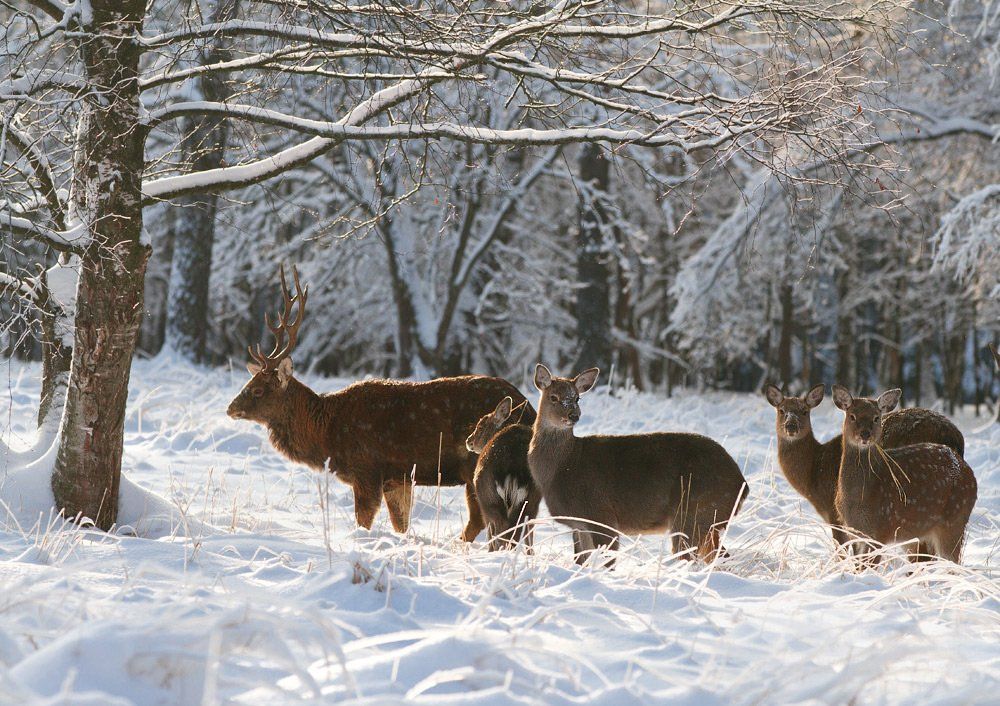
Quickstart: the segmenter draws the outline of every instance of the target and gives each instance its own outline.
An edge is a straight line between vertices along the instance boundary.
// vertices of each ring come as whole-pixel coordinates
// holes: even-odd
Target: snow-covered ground
[[[271,449],[261,428],[226,418],[223,410],[247,377],[244,371],[203,370],[161,358],[134,364],[127,422],[124,466],[128,479],[174,503],[178,529],[138,516],[143,505],[162,515],[164,508],[132,487],[122,509],[135,530],[114,536],[33,522],[23,506],[0,509],[0,703],[93,704],[345,703],[360,704],[629,704],[996,703],[1000,676],[1000,587],[997,582],[1000,469],[1000,427],[967,416],[959,420],[980,486],[963,568],[935,562],[915,570],[898,559],[876,572],[854,573],[834,557],[828,533],[780,475],[773,457],[773,410],[754,395],[684,394],[671,399],[603,389],[584,398],[580,433],[693,429],[719,439],[744,468],[752,493],[725,540],[733,558],[713,569],[668,559],[661,537],[625,541],[616,571],[574,566],[566,532],[546,519],[540,529],[536,554],[485,552],[482,540],[469,546],[456,539],[466,516],[461,490],[418,488],[412,528],[405,537],[392,532],[384,508],[371,532],[354,529],[351,492],[344,486],[286,461]],[[15,445],[29,443],[38,393],[38,367],[5,364],[4,438]],[[821,439],[833,435],[842,415],[826,400],[813,420]],[[24,478],[9,478],[0,459],[1,496],[11,502]],[[311,379],[316,389],[335,390],[343,382]]]

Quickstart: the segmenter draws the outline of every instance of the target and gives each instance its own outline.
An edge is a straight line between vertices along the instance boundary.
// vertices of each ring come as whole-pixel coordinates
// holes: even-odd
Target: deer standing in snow
[[[888,390],[876,399],[854,398],[845,387],[833,385],[833,396],[836,406],[844,412],[843,445],[836,499],[836,508],[845,526],[882,545],[917,540],[909,555],[910,561],[921,561],[933,555],[959,562],[966,526],[977,498],[977,482],[969,465],[953,449],[941,444],[923,443],[888,449],[884,449],[882,418],[894,409],[902,392],[898,389]]]
[[[542,494],[532,479],[527,460],[532,431],[531,426],[521,423],[521,416],[515,413],[512,397],[505,397],[495,410],[481,418],[472,434],[465,440],[468,450],[479,455],[474,478],[476,492],[490,539],[489,551],[513,547],[523,540],[529,551],[533,541],[531,522],[537,517]]]
[[[570,378],[554,377],[543,364],[537,364],[534,381],[541,396],[528,455],[529,468],[552,516],[572,528],[577,561],[582,563],[599,545],[617,549],[619,533],[639,534],[671,532],[675,554],[692,548],[706,563],[723,552],[719,537],[747,494],[747,485],[737,464],[721,445],[705,436],[687,433],[658,433],[621,436],[575,436],[574,427],[580,418],[579,397],[594,387],[599,371],[595,367]]]
[[[252,360],[247,366],[252,377],[230,404],[227,413],[233,418],[257,422],[267,427],[272,444],[282,454],[319,472],[327,469],[353,488],[357,524],[370,529],[384,496],[394,530],[407,531],[412,501],[412,486],[464,486],[470,517],[461,537],[471,542],[484,527],[473,484],[476,456],[466,449],[465,440],[481,416],[506,397],[525,403],[524,420],[532,423],[535,411],[515,387],[501,378],[482,376],[449,377],[420,383],[386,380],[360,381],[336,393],[318,394],[294,378],[291,357],[305,312],[308,292],[301,287],[297,271],[293,268],[295,295],[291,296],[281,267],[280,277],[284,308],[273,327],[267,316],[264,321],[275,337],[274,350],[265,355],[259,346],[249,349]],[[295,319],[289,318],[297,305]]]
[[[822,402],[825,392],[824,384],[816,385],[803,396],[785,396],[774,384],[768,384],[763,391],[766,399],[776,410],[776,430],[778,442],[778,461],[782,472],[792,487],[812,505],[821,517],[831,528],[834,540],[842,547],[850,542],[850,535],[844,531],[835,504],[843,445],[843,435],[839,434],[823,444],[817,441],[812,430],[810,412]],[[882,448],[893,448],[924,442],[939,443],[951,447],[960,458],[964,452],[964,437],[955,425],[943,415],[922,408],[908,408],[885,415],[882,420]]]

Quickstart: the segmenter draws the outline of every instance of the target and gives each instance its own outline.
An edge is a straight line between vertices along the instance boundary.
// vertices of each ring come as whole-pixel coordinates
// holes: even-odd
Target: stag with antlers
[[[370,529],[384,497],[394,530],[404,532],[408,529],[413,485],[442,486],[464,485],[470,516],[462,536],[466,541],[473,541],[484,526],[473,483],[476,456],[467,450],[465,441],[480,418],[507,396],[526,405],[523,420],[530,425],[536,412],[515,387],[501,378],[475,375],[443,378],[421,383],[391,380],[369,380],[353,384],[336,393],[318,394],[294,378],[291,357],[305,313],[308,289],[301,286],[296,269],[291,269],[295,295],[289,291],[282,266],[279,271],[284,307],[273,326],[269,317],[264,320],[276,340],[272,351],[265,355],[259,345],[250,347],[249,381],[228,407],[229,417],[262,423],[268,430],[272,444],[282,454],[317,471],[328,470],[353,488],[357,524]]]

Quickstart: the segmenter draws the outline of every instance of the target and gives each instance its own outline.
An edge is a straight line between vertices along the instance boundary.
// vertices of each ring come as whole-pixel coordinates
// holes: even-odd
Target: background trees
[[[557,366],[610,364],[618,381],[667,388],[684,383],[754,389],[766,376],[797,385],[834,377],[861,389],[901,383],[911,398],[981,399],[995,378],[978,351],[996,332],[995,105],[995,18],[984,5],[957,4],[949,17],[965,36],[935,23],[934,15],[907,14],[891,3],[597,3],[348,4],[334,1],[78,2],[35,0],[4,7],[0,221],[6,311],[20,313],[4,329],[9,351],[46,359],[41,419],[62,412],[52,483],[57,506],[107,528],[114,520],[129,365],[137,345],[150,354],[165,346],[196,361],[242,360],[246,343],[259,340],[278,261],[295,260],[313,287],[310,327],[299,346],[304,363],[324,372],[434,375],[472,370],[514,376],[539,357]],[[932,39],[924,43],[906,32],[923,21]]]

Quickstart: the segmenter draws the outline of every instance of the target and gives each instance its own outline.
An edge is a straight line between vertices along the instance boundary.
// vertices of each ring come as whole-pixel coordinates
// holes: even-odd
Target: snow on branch
[[[942,217],[941,224],[934,236],[935,251],[934,268],[951,270],[962,281],[969,281],[980,276],[991,277],[993,282],[986,282],[990,297],[1000,295],[1000,229],[1000,184],[991,184],[960,199],[951,210]]]
[[[83,248],[83,241],[84,229],[79,226],[63,231],[57,231],[41,226],[26,218],[17,217],[5,212],[0,212],[0,230],[8,230],[20,236],[30,238],[49,246],[60,252],[77,253],[81,252]]]
[[[65,226],[65,210],[60,198],[53,172],[47,156],[39,146],[37,141],[24,130],[16,118],[8,119],[4,116],[2,132],[8,142],[21,153],[31,167],[38,185],[37,187],[45,201],[56,230],[63,230]]]
[[[196,114],[245,119],[288,128],[305,133],[337,140],[383,140],[447,138],[462,142],[502,145],[558,145],[582,142],[604,142],[610,144],[630,144],[649,147],[670,146],[689,151],[717,146],[748,133],[765,131],[775,125],[775,119],[756,120],[708,134],[704,139],[687,141],[674,134],[658,130],[618,129],[594,126],[581,126],[549,129],[539,128],[498,129],[443,122],[419,123],[403,123],[385,126],[363,126],[301,118],[267,109],[250,106],[198,101],[176,104],[151,114],[152,124],[184,115]]]
[[[10,291],[12,292],[32,305],[37,305],[39,301],[35,287],[35,283],[31,280],[25,280],[0,271],[0,291]]]

